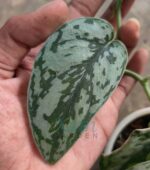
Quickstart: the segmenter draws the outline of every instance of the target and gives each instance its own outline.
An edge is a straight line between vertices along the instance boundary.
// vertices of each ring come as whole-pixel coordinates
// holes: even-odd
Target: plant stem
[[[150,102],[150,89],[149,80],[145,78],[145,83],[143,85],[144,90]]]
[[[143,80],[143,77],[135,72],[127,69],[125,71],[125,75],[131,76],[131,77],[140,82],[144,81]]]
[[[125,74],[133,78],[141,84],[150,102],[150,86],[149,84],[150,76],[144,77],[143,77],[137,73],[133,71],[129,70],[125,70]],[[116,0],[116,13],[117,27],[117,31],[116,38],[118,37],[118,33],[122,23],[122,14],[121,10],[122,6],[122,1],[124,0]]]
[[[117,24],[117,34],[121,26],[122,22],[122,14],[121,10],[122,4],[122,0],[116,0],[116,10]]]
[[[125,75],[127,75],[133,78],[139,82],[143,88],[150,102],[150,87],[149,83],[150,77],[149,76],[145,77],[143,77],[137,73],[133,71],[126,69],[125,71]]]

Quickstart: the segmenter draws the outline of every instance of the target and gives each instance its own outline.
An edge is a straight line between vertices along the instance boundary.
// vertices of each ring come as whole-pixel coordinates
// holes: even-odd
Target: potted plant
[[[150,169],[150,107],[148,107],[136,111],[132,113],[127,116],[118,124],[108,142],[104,150],[104,152],[100,159],[100,169],[103,170],[146,170]],[[150,86],[149,82],[150,78],[149,76],[142,77],[142,76],[130,70],[126,70],[125,73],[126,75],[130,76],[139,82],[148,98],[149,101],[150,99]]]
[[[101,158],[100,159],[100,169],[103,170],[145,170],[150,169],[150,107],[146,108],[144,108],[136,111],[130,114],[123,119],[117,126],[108,142],[103,154]],[[150,99],[150,86],[149,82],[150,78],[149,76],[142,77],[142,76],[130,70],[126,70],[125,73],[126,75],[130,76],[139,82],[148,98],[149,101]]]
[[[119,123],[113,133],[106,147],[103,155],[100,160],[100,164],[101,170],[105,169],[106,170],[118,170],[122,169],[127,170],[145,170],[150,168],[150,107],[142,109],[141,109],[130,114]]]

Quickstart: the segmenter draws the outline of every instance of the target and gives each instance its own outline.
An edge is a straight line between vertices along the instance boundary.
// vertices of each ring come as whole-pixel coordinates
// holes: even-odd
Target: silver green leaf
[[[125,170],[150,170],[150,161],[145,161],[147,162],[143,162],[135,165]]]
[[[148,166],[150,170],[150,128],[146,128],[148,129],[136,130],[132,133],[128,139],[122,147],[114,151],[109,155],[103,155],[100,161],[100,169],[102,170],[143,170],[147,169]],[[140,169],[140,167],[144,167],[142,168]]]
[[[67,23],[62,26],[54,33],[49,37],[45,45],[39,54],[35,62],[29,87],[28,96],[28,107],[29,117],[34,138],[40,152],[49,163],[54,163],[64,155],[67,151],[75,142],[79,138],[81,133],[85,128],[92,117],[105,102],[118,84],[123,74],[127,61],[128,56],[126,48],[120,41],[114,40],[114,31],[112,26],[105,20],[93,18],[80,18]]]

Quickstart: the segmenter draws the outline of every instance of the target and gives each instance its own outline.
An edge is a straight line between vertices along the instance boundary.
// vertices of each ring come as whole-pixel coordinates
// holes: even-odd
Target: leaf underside
[[[75,142],[79,138],[81,133],[85,128],[92,117],[105,102],[111,94],[114,89],[118,84],[121,78],[127,63],[127,52],[125,47],[120,41],[114,40],[114,31],[112,26],[107,22],[105,20],[93,18],[80,18],[67,23],[62,26],[54,33],[49,37],[45,45],[39,54],[35,62],[29,87],[28,96],[28,111],[33,135],[40,152],[49,163],[54,163],[64,155],[67,151]]]
[[[103,170],[149,170],[150,168],[150,128],[147,129],[137,130],[136,130],[132,133],[124,145],[120,148],[114,151],[109,155],[106,155],[102,156],[100,163],[100,169]]]

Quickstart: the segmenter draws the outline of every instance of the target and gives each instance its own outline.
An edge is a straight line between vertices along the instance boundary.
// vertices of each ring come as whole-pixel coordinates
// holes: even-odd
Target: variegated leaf
[[[105,20],[93,18],[82,18],[71,21],[65,24],[49,37],[45,45],[39,54],[35,62],[29,87],[28,102],[28,112],[34,138],[41,153],[48,162],[54,163],[63,156],[65,152],[69,149],[80,136],[80,135],[92,117],[104,103],[118,84],[126,66],[127,60],[127,52],[125,46],[120,42],[114,39],[114,31],[112,26],[107,22]]]
[[[146,128],[148,129],[136,130],[134,131],[123,146],[120,148],[112,152],[110,155],[106,155],[102,156],[100,163],[100,169],[102,170],[143,170],[147,169],[148,166],[150,170],[150,128]],[[144,167],[142,168],[140,169],[140,167]]]
[[[147,161],[140,163],[130,167],[131,168],[125,169],[128,170],[150,170],[150,161]]]

